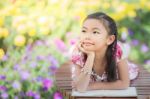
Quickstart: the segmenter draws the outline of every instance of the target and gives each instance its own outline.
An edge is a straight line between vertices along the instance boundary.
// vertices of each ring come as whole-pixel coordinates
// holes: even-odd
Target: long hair
[[[116,24],[114,20],[110,17],[104,13],[100,12],[96,12],[96,13],[91,14],[86,17],[84,21],[88,19],[96,19],[100,21],[101,23],[102,21],[102,23],[106,29],[108,33],[108,35],[114,35],[115,37],[115,39],[113,43],[109,45],[106,51],[106,62],[107,62],[105,70],[107,75],[107,81],[110,82],[115,81],[117,79],[116,66],[116,59],[115,57],[116,53],[117,39],[117,35],[118,33]]]

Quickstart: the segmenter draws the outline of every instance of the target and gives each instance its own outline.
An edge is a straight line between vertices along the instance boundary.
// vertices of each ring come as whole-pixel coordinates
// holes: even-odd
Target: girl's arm
[[[88,87],[88,90],[92,90],[101,89],[105,90],[110,89],[110,90],[113,89],[125,89],[129,87],[130,82],[129,77],[129,73],[128,69],[127,60],[125,59],[120,60],[117,65],[118,65],[118,72],[119,80],[112,82],[98,82],[90,83]]]
[[[86,91],[89,84],[90,79],[90,75],[88,74],[84,74],[84,72],[80,72],[81,70],[81,69],[78,65],[76,66],[75,67],[75,78],[74,82],[76,86],[76,88],[75,89],[80,92],[85,92]],[[90,73],[92,70],[92,69],[94,58],[94,54],[90,54],[92,55],[88,55],[87,59],[83,68],[89,71]]]

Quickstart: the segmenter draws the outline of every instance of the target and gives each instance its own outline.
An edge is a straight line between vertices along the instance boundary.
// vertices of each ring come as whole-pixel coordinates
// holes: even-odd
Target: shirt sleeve
[[[124,45],[120,42],[117,43],[116,57],[117,62],[118,62],[123,59],[126,59],[128,56],[125,51],[125,49]]]
[[[70,57],[72,62],[74,62],[72,63],[78,65],[82,67],[84,66],[84,58],[82,52],[80,52],[76,46],[77,45],[73,45],[70,52],[71,53],[71,57]]]

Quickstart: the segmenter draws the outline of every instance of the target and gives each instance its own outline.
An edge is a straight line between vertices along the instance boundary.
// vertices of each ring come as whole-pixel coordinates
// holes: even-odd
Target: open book
[[[128,89],[120,90],[92,90],[84,92],[80,92],[72,90],[72,96],[77,96],[80,97],[78,96],[83,97],[88,97],[86,96],[91,97],[137,97],[137,92],[135,87],[129,87]]]

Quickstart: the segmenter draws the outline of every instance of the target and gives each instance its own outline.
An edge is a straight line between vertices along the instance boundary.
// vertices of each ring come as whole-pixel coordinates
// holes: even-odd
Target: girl
[[[87,16],[83,22],[82,29],[80,36],[80,40],[75,45],[73,48],[71,60],[75,65],[75,69],[72,76],[73,77],[72,86],[73,90],[74,90],[81,92],[85,92],[86,90],[90,90],[103,89],[101,90],[110,89],[124,89],[129,87],[130,81],[136,78],[138,74],[138,69],[136,65],[132,64],[127,61],[125,53],[123,51],[123,47],[121,43],[117,42],[117,28],[116,24],[113,19],[104,13],[97,12]]]

